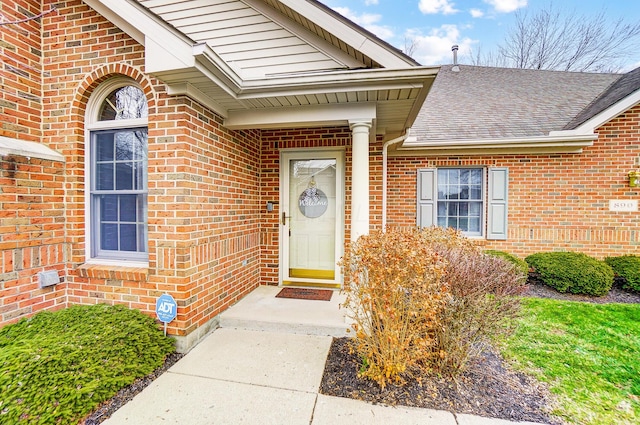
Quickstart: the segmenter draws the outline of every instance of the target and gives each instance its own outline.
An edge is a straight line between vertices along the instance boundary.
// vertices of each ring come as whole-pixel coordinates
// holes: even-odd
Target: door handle
[[[286,215],[286,212],[282,212],[282,225],[286,225],[286,220],[287,218],[291,218],[291,217]]]

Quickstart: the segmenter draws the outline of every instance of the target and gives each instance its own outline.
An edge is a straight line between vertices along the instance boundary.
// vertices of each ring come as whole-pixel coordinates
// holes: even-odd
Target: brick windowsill
[[[147,281],[149,272],[148,267],[132,267],[108,265],[86,264],[82,264],[77,269],[80,277],[91,278],[110,279],[114,279],[132,281]]]

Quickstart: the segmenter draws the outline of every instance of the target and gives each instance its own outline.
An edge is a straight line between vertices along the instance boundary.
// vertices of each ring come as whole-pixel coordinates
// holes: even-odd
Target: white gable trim
[[[383,46],[378,39],[372,39],[370,35],[359,27],[346,19],[340,19],[333,15],[328,13],[320,7],[314,1],[300,0],[277,0],[281,3],[323,28],[330,31],[347,44],[353,47],[383,66],[389,68],[403,68],[415,66],[415,63],[409,61],[404,55],[399,52],[392,52],[387,46]]]
[[[193,66],[194,60],[191,50],[193,42],[178,32],[170,30],[167,25],[150,14],[136,2],[131,2],[124,0],[83,0],[89,6],[125,32],[139,43],[145,47],[145,65],[146,71],[151,73],[157,71],[185,68]]]
[[[596,129],[631,108],[640,103],[640,90],[637,90],[608,108],[586,121],[584,123],[572,130],[568,130],[552,132],[549,135],[570,134],[587,134],[594,133]]]

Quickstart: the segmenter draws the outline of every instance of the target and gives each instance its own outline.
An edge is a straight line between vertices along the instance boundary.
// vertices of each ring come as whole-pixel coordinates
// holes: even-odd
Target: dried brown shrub
[[[526,277],[519,272],[515,266],[504,259],[483,253],[478,250],[453,249],[438,249],[439,254],[448,260],[448,266],[445,273],[445,277],[450,293],[444,308],[439,311],[438,321],[440,325],[435,331],[433,348],[435,353],[432,366],[438,372],[453,375],[463,371],[469,360],[480,354],[483,349],[483,344],[507,336],[511,330],[506,319],[513,318],[517,315],[520,306],[518,297],[525,289]]]
[[[455,374],[461,372],[469,360],[480,352],[483,342],[508,334],[509,330],[504,319],[515,316],[519,308],[518,296],[524,289],[525,279],[511,264],[503,259],[484,254],[474,243],[455,230],[431,227],[422,229],[412,228],[389,228],[385,232],[377,231],[362,237],[350,248],[341,261],[345,277],[346,306],[354,320],[355,337],[353,341],[353,349],[362,360],[360,375],[376,381],[383,387],[390,381],[402,382],[402,375],[434,369],[440,373]]]
[[[428,366],[426,360],[434,351],[432,347],[434,331],[438,326],[438,315],[446,300],[446,287],[442,280],[447,262],[427,244],[423,243],[423,234],[417,229],[392,229],[386,232],[377,231],[360,238],[345,255],[341,262],[345,276],[346,305],[354,321],[355,336],[352,347],[362,360],[360,375],[376,381],[383,387],[390,381],[401,382],[403,375]]]

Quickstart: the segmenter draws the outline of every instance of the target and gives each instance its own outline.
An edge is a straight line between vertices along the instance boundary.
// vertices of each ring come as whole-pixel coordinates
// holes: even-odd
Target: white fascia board
[[[359,104],[321,105],[298,107],[291,107],[230,111],[224,122],[225,127],[231,129],[241,129],[258,128],[265,129],[272,128],[315,127],[319,124],[326,125],[348,125],[350,121],[373,121],[376,117],[376,103],[361,103]]]
[[[415,64],[407,60],[401,54],[392,51],[387,47],[379,43],[365,32],[361,31],[359,27],[346,19],[339,19],[320,8],[313,2],[302,0],[276,0],[278,1],[316,24],[320,27],[332,33],[347,44],[353,47],[383,66],[387,68],[403,68],[416,66]]]
[[[39,143],[0,136],[0,156],[15,155],[30,158],[35,158],[60,162],[64,162],[65,158],[63,155],[48,147]]]
[[[218,55],[205,43],[197,43],[193,48],[193,57],[196,58],[196,67],[230,95],[236,97],[244,84],[242,78]]]
[[[240,97],[252,98],[288,94],[304,94],[299,90],[310,90],[314,92],[341,91],[353,91],[362,89],[375,90],[411,88],[423,88],[425,80],[434,79],[440,67],[413,67],[415,68],[390,70],[386,69],[375,69],[296,74],[265,79],[243,81]]]
[[[506,153],[515,154],[538,153],[581,153],[583,148],[591,146],[597,138],[597,134],[555,137],[547,136],[524,138],[514,138],[467,140],[447,140],[424,142],[419,142],[413,137],[409,138],[394,152],[398,155],[408,155],[417,153],[432,154],[436,152],[440,155],[449,154],[457,155],[472,154],[489,154]]]
[[[228,113],[227,109],[211,98],[203,93],[197,88],[187,82],[167,85],[167,94],[172,96],[177,95],[185,95],[197,101],[225,118]]]
[[[567,130],[552,132],[549,135],[564,134],[587,134],[595,132],[595,130],[609,121],[631,108],[640,103],[640,90],[637,90],[613,105],[586,121],[584,123],[572,130]]]
[[[340,49],[318,36],[312,33],[304,27],[293,20],[287,19],[281,14],[271,7],[266,5],[262,0],[243,0],[243,2],[270,19],[307,43],[337,61],[341,63],[346,67],[353,68],[363,67],[364,64]]]
[[[129,0],[84,0],[84,2],[145,47],[145,71],[151,73],[183,68],[192,67],[194,63],[192,48],[193,42],[182,34],[172,29],[165,23],[135,1]]]

